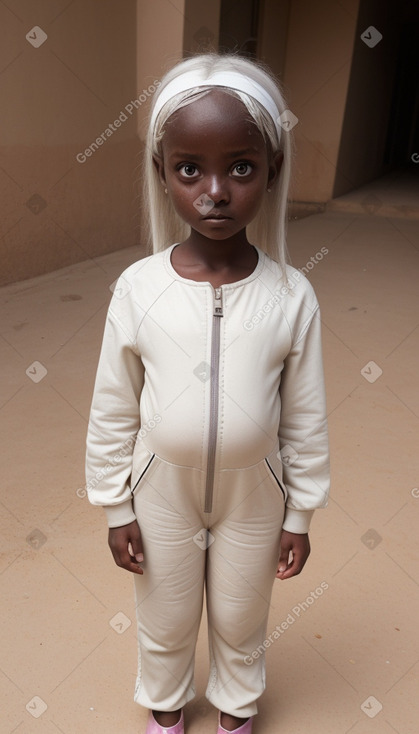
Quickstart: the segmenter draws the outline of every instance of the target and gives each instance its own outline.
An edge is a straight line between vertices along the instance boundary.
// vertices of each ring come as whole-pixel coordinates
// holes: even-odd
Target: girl
[[[287,107],[274,80],[261,66],[236,56],[209,54],[181,61],[164,77],[154,98],[147,141],[145,184],[154,254],[130,266],[118,281],[108,314],[93,398],[87,442],[87,486],[91,503],[105,507],[109,526],[109,544],[117,564],[135,574],[139,647],[139,659],[135,701],[151,709],[146,734],[183,734],[183,706],[194,697],[194,654],[206,587],[211,667],[206,696],[220,710],[218,733],[250,734],[258,699],[265,687],[265,664],[259,650],[265,639],[273,578],[286,579],[300,573],[310,552],[308,529],[313,510],[328,504],[328,445],[322,365],[319,308],[312,287],[300,272],[286,264],[285,224],[290,162],[290,134],[282,130],[280,117]]]

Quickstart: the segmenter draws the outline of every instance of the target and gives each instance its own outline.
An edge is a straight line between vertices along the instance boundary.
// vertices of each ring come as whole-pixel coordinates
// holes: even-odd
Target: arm
[[[288,492],[281,544],[281,551],[276,578],[285,579],[300,573],[310,553],[308,533],[311,518],[315,509],[326,507],[329,489],[329,453],[326,406],[321,345],[321,323],[317,300],[313,298],[311,311],[286,358],[280,386],[281,404],[281,414],[279,438],[283,467],[283,478]]]
[[[95,384],[88,428],[86,462],[86,484],[89,501],[93,504],[103,506],[106,511],[109,529],[109,543],[116,563],[132,572],[143,573],[138,564],[142,558],[141,535],[131,502],[130,481],[135,440],[140,424],[139,401],[144,379],[144,369],[134,341],[130,336],[128,304],[123,305],[125,311],[118,315],[124,317],[122,326],[121,320],[112,309],[112,303],[107,318]],[[122,311],[121,304],[115,303],[115,309]]]

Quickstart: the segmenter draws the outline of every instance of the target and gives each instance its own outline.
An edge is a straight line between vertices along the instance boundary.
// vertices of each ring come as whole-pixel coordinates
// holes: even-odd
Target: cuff
[[[114,528],[129,524],[137,519],[133,510],[131,498],[130,499],[122,503],[115,505],[110,505],[102,507],[106,513],[108,525],[109,528]]]
[[[283,524],[282,529],[292,533],[301,534],[308,533],[311,519],[314,512],[314,510],[310,511],[304,510],[297,510],[290,508],[286,508],[285,518]]]

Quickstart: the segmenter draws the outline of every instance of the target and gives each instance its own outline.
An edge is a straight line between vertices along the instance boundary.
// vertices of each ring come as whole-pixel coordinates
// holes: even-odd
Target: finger
[[[132,561],[137,561],[135,562],[140,563],[144,561],[144,556],[142,550],[141,545],[136,547],[137,552],[135,552],[133,546],[130,541],[128,545],[128,551]]]
[[[281,553],[278,564],[278,572],[284,572],[290,565],[292,560],[292,556],[290,559],[290,553],[287,549],[286,553],[285,551]]]
[[[291,559],[290,558],[290,554],[292,554],[292,544],[283,539],[280,546],[280,555],[278,563],[278,573],[282,573],[286,571],[290,564]]]
[[[287,566],[284,570],[278,570],[276,577],[280,579],[285,579],[290,578],[300,573],[304,564],[300,565],[294,555],[292,560]]]
[[[141,533],[139,528],[137,524],[137,529],[132,534],[130,539],[131,553],[139,563],[144,560],[143,550],[143,546]]]
[[[278,566],[277,572],[276,574],[276,578],[283,579],[288,578],[290,575],[294,575],[290,572],[292,568],[292,562],[291,562],[286,565],[280,563]]]
[[[142,559],[142,553],[139,552],[141,547],[138,545],[140,536],[139,525],[135,522],[128,526],[124,526],[120,528],[109,529],[109,533],[108,542],[116,564],[121,567],[131,572],[142,574],[143,570],[139,565]],[[133,544],[135,545],[137,551],[134,555]]]
[[[281,563],[278,569],[277,578],[284,579],[290,578],[299,574],[302,570],[306,562],[310,552],[308,548],[302,548],[298,546],[292,548],[292,558],[290,562],[285,569],[281,572]]]
[[[143,570],[140,564],[144,559],[141,542],[138,541],[137,533],[128,534],[129,541],[121,544],[118,549],[118,553],[121,566],[127,570],[136,573],[143,574]]]
[[[143,570],[140,565],[139,565],[141,561],[136,559],[134,555],[130,555],[129,551],[127,546],[127,548],[120,548],[112,550],[115,562],[118,566],[127,570],[131,572],[143,575]]]

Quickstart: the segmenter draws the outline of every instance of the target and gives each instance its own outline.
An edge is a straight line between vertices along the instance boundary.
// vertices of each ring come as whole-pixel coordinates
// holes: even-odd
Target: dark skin
[[[160,179],[178,214],[192,228],[189,237],[172,251],[172,265],[179,275],[187,279],[210,283],[214,288],[246,278],[254,271],[258,259],[256,251],[246,237],[246,227],[257,214],[266,190],[274,186],[279,174],[282,162],[282,154],[272,155],[258,129],[249,119],[247,111],[241,101],[219,90],[213,90],[207,95],[174,113],[166,124],[162,145],[162,155],[154,160]],[[143,548],[139,524],[135,521],[127,525],[109,530],[109,545],[117,565],[133,573],[142,574]],[[308,534],[297,534],[282,530],[276,579],[284,580],[300,574],[311,551]],[[179,721],[179,710],[172,712],[153,712],[158,723],[164,727],[171,727]],[[221,725],[229,731],[242,725],[247,720],[221,712]],[[206,207],[194,205],[204,194]]]

